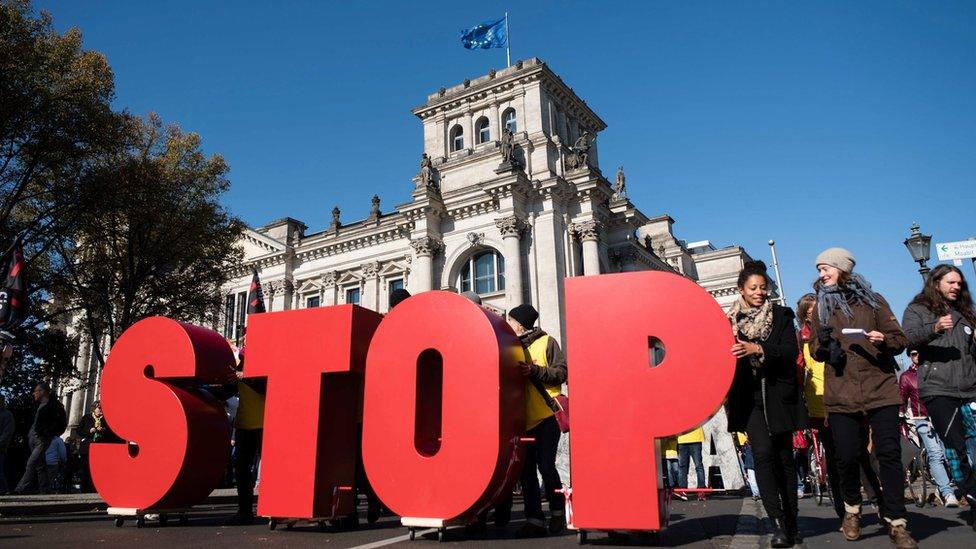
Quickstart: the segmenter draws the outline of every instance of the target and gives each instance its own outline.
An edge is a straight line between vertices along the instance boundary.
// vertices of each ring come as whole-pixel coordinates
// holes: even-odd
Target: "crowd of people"
[[[947,507],[970,506],[969,523],[976,529],[976,480],[972,448],[976,432],[972,419],[976,400],[976,314],[964,275],[954,266],[940,265],[929,273],[919,294],[910,302],[900,324],[884,297],[855,269],[854,255],[840,247],[823,251],[814,261],[818,274],[811,294],[804,295],[797,304],[798,314],[769,300],[771,283],[764,264],[750,261],[741,271],[737,282],[740,297],[727,313],[737,339],[730,352],[737,358],[735,375],[726,404],[729,430],[741,436],[743,470],[751,493],[760,500],[772,523],[771,546],[787,548],[803,541],[798,526],[798,499],[804,495],[806,452],[812,433],[823,447],[826,473],[844,539],[856,542],[861,536],[861,515],[865,492],[872,493],[893,545],[899,549],[918,547],[907,528],[906,475],[902,460],[903,437],[913,431],[927,451],[931,476],[939,492],[937,498]],[[896,357],[907,350],[913,364],[900,376]]]
[[[804,496],[810,443],[814,440],[823,448],[824,470],[844,539],[859,540],[864,493],[871,494],[896,549],[918,547],[907,528],[906,477],[902,459],[903,436],[911,432],[926,451],[938,502],[948,507],[970,507],[970,524],[976,529],[976,474],[973,467],[976,438],[976,312],[964,275],[954,266],[940,265],[933,269],[899,322],[885,298],[857,271],[853,254],[842,248],[829,248],[816,257],[814,291],[800,298],[795,311],[770,300],[772,282],[762,262],[747,262],[737,278],[739,297],[727,313],[735,340],[729,351],[736,359],[735,372],[725,405],[729,431],[735,434],[746,484],[772,522],[771,546],[787,548],[803,541],[798,522],[798,500]],[[565,427],[559,422],[563,386],[569,380],[566,360],[557,341],[537,326],[538,312],[526,303],[507,312],[506,320],[523,345],[524,359],[518,364],[525,381],[526,431],[530,440],[519,485],[524,499],[526,522],[519,532],[520,537],[538,537],[561,532],[567,524],[555,454]],[[231,461],[240,505],[230,522],[243,525],[254,521],[254,492],[259,473],[265,387],[263,381],[242,377],[245,349],[242,345],[236,372],[223,387],[210,387],[216,397],[227,402],[234,433]],[[70,459],[60,436],[66,429],[65,411],[44,382],[33,390],[38,406],[29,434],[30,456],[15,493],[56,490]],[[665,479],[675,488],[687,488],[692,464],[699,489],[708,485],[702,460],[703,430],[699,428],[662,442]],[[116,440],[97,404],[77,429],[82,489],[91,487],[86,458],[89,443]],[[364,473],[360,455],[356,485],[368,502],[367,521],[374,523],[384,510]],[[0,472],[13,423],[0,397]],[[502,497],[492,511],[495,526],[505,526],[511,520],[511,497]],[[491,513],[485,510],[469,528],[483,532]],[[411,294],[400,288],[390,295],[391,310]],[[907,350],[911,366],[902,373],[895,358]],[[359,519],[355,513],[336,524],[355,527]],[[481,306],[479,295],[466,291],[463,296]],[[548,521],[541,502],[544,495],[549,504]],[[0,474],[0,494],[8,489]]]

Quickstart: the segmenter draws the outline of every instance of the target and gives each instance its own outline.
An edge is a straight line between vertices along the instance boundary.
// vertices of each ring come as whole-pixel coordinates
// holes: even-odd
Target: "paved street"
[[[10,517],[0,518],[0,547],[77,547],[81,546],[159,548],[176,546],[208,548],[263,544],[285,547],[302,547],[328,545],[334,547],[378,547],[395,544],[408,545],[407,530],[393,517],[385,517],[376,525],[349,532],[320,531],[316,526],[300,525],[289,531],[281,527],[271,532],[265,523],[241,528],[222,526],[221,521],[235,509],[228,505],[212,505],[196,508],[185,526],[172,523],[164,528],[152,523],[141,529],[130,523],[119,529],[102,513],[72,513],[56,516]],[[743,549],[769,546],[760,516],[761,506],[751,500],[728,496],[713,498],[706,502],[675,501],[672,510],[672,524],[657,540],[648,536],[609,538],[603,533],[591,534],[591,545],[654,545]],[[837,531],[838,523],[829,506],[817,506],[811,499],[801,501],[801,527],[806,537],[805,548],[845,546],[853,549],[890,548],[885,531],[879,528],[874,512],[865,512],[864,538],[856,544],[847,545]],[[925,548],[941,543],[949,547],[971,547],[976,536],[965,524],[963,511],[932,507],[921,509],[911,506],[910,528]],[[515,521],[505,529],[490,529],[484,537],[469,538],[461,528],[448,531],[447,543],[462,544],[467,547],[530,546],[537,547],[576,546],[574,533],[538,540],[517,540],[514,534],[523,522],[516,507]],[[421,537],[411,544],[429,545],[437,542],[432,533]]]

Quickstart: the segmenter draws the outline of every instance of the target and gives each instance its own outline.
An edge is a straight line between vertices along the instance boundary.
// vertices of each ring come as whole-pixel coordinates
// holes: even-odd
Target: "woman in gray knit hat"
[[[817,310],[812,319],[810,349],[816,359],[825,362],[825,381],[824,402],[835,443],[836,458],[845,510],[841,528],[846,540],[853,541],[860,537],[861,490],[859,456],[866,443],[861,425],[865,419],[870,424],[872,442],[879,465],[882,493],[879,498],[879,508],[888,525],[891,542],[899,549],[913,549],[918,546],[907,530],[907,513],[903,498],[905,482],[901,459],[899,407],[901,400],[896,373],[899,369],[894,357],[904,351],[907,339],[885,299],[875,291],[864,277],[854,272],[855,258],[844,248],[830,248],[819,254],[815,262],[819,275],[813,286],[817,293]]]

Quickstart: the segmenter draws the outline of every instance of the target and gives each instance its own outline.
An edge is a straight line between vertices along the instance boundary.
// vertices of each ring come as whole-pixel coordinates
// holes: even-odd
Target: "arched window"
[[[513,134],[517,132],[517,120],[515,110],[511,108],[507,108],[503,113],[502,119],[504,126],[508,128]]]
[[[477,143],[480,144],[489,142],[491,137],[490,135],[489,122],[488,117],[480,117],[475,124],[475,133],[477,136]]]
[[[450,136],[451,148],[452,152],[461,150],[464,148],[464,144],[463,131],[461,125],[454,125],[450,131]]]
[[[473,255],[462,267],[458,278],[458,286],[461,292],[473,291],[478,294],[486,294],[505,290],[505,280],[504,275],[505,265],[503,256],[496,251],[490,250]]]

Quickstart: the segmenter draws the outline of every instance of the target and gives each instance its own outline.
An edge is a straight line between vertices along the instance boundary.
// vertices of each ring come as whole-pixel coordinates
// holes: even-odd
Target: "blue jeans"
[[[909,419],[910,423],[915,426],[919,437],[928,455],[929,466],[932,477],[938,488],[941,495],[945,497],[953,493],[948,476],[942,444],[929,419]]]
[[[680,470],[679,463],[677,458],[672,459],[668,458],[666,461],[668,477],[671,489],[679,487]]]
[[[678,483],[679,488],[688,488],[689,459],[693,460],[695,466],[697,481],[696,488],[706,488],[706,483],[702,457],[702,443],[697,442],[695,443],[688,443],[678,444],[679,464],[680,469]]]

